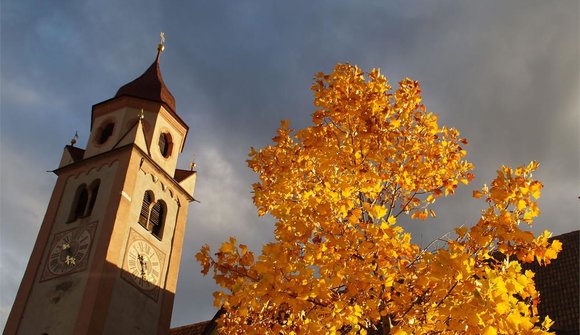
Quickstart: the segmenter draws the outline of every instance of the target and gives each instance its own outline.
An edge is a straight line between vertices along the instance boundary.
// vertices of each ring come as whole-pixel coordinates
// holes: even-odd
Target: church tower
[[[114,97],[92,106],[91,133],[85,150],[70,145],[66,146],[59,167],[54,172],[58,177],[31,256],[9,317],[4,334],[62,335],[67,334],[166,334],[169,329],[189,202],[193,201],[196,171],[176,169],[178,156],[182,151],[189,128],[176,112],[175,100],[163,81],[158,64],[163,47],[163,37],[155,61],[141,76],[120,88]]]

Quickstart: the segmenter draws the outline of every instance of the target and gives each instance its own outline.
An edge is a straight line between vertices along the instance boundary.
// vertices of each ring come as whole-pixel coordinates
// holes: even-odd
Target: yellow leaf
[[[543,186],[539,181],[535,181],[533,182],[532,182],[529,188],[531,194],[535,199],[539,199],[539,198],[541,194],[541,190]]]
[[[454,229],[457,234],[459,237],[463,237],[465,235],[467,231],[467,227],[463,226],[462,227],[458,227]]]
[[[505,314],[510,310],[510,306],[509,303],[502,301],[497,303],[496,302],[495,310],[501,315]]]
[[[375,205],[369,210],[369,214],[372,218],[377,219],[381,218],[385,216],[387,212],[387,208],[384,207],[379,205]]]
[[[220,248],[220,252],[225,253],[230,253],[234,251],[235,249],[235,245],[236,241],[234,238],[230,238],[230,241],[222,243],[221,247]]]
[[[393,331],[392,334],[395,335],[405,335],[409,334],[405,331],[397,327],[396,327],[394,329],[393,327]]]
[[[382,228],[380,229],[388,229],[389,227],[390,226],[395,224],[396,222],[396,218],[393,216],[389,216],[389,218],[385,221],[382,222],[380,227]]]
[[[550,328],[554,323],[549,316],[546,316],[542,323],[542,327],[547,330],[550,329]]]
[[[417,219],[426,220],[428,215],[427,209],[422,211],[415,211],[411,216],[412,219]]]
[[[484,330],[482,334],[483,335],[497,335],[497,331],[494,327],[490,326],[487,326]]]

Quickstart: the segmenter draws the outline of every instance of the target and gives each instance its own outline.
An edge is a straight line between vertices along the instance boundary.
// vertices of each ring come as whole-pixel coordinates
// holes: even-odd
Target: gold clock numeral
[[[66,264],[70,266],[74,266],[76,263],[76,258],[72,256],[67,255],[65,259],[65,264]]]

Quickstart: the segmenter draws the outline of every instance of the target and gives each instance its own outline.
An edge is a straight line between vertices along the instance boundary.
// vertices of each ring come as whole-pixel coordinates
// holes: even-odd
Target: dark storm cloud
[[[6,1],[2,2],[0,156],[1,282],[0,325],[4,323],[33,244],[55,178],[43,172],[57,166],[61,149],[78,129],[83,146],[89,134],[90,106],[113,96],[117,88],[141,74],[154,59],[158,32],[165,31],[168,42],[160,64],[164,78],[177,101],[177,112],[191,127],[180,164],[183,169],[194,158],[199,171],[195,197],[201,202],[191,204],[172,323],[178,325],[210,318],[213,312],[211,292],[216,288],[210,279],[201,277],[193,256],[205,242],[215,247],[232,234],[258,252],[262,243],[272,238],[270,219],[258,219],[251,202],[250,185],[255,179],[244,163],[249,147],[267,145],[281,119],[291,119],[294,128],[308,126],[312,97],[308,89],[314,72],[329,72],[337,62],[352,62],[367,70],[379,66],[393,84],[407,76],[421,81],[428,110],[439,113],[441,123],[458,128],[470,141],[469,150],[478,178],[452,199],[444,199],[436,222],[412,223],[408,229],[416,233],[416,241],[424,244],[460,224],[472,225],[477,219],[481,203],[469,197],[472,189],[491,179],[500,164],[519,165],[535,159],[543,163],[538,175],[546,186],[540,205],[543,211],[538,230],[548,229],[561,233],[578,228],[579,123],[578,102],[579,45],[578,1],[441,1],[435,2],[341,1],[107,1],[77,1],[56,5],[38,1]]]

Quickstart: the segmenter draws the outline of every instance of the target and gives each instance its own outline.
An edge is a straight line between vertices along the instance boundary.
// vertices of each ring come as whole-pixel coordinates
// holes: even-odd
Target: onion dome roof
[[[158,51],[156,59],[150,67],[139,77],[121,87],[116,93],[115,98],[123,96],[129,96],[157,102],[160,102],[168,108],[170,112],[176,114],[175,99],[165,84],[162,77],[159,64],[160,54],[162,49],[160,48]]]

